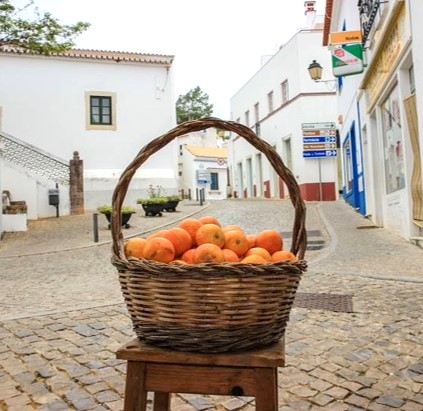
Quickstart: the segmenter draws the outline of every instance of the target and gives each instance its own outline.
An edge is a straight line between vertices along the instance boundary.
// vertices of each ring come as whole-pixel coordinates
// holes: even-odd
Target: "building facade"
[[[98,205],[110,203],[113,190],[121,173],[145,144],[174,127],[175,122],[172,69],[173,56],[89,50],[70,50],[65,53],[47,56],[3,50],[0,54],[0,125],[0,129],[9,137],[67,163],[77,151],[84,164],[84,197],[86,210],[95,210]],[[1,189],[10,191],[15,198],[27,201],[29,218],[54,216],[56,210],[48,204],[48,190],[56,186],[47,176],[41,179],[29,172],[23,165],[4,160],[2,166]],[[145,162],[137,172],[130,187],[126,202],[135,204],[135,199],[144,196],[150,184],[164,186],[169,194],[177,193],[177,143],[173,142]],[[69,201],[65,186],[60,186],[61,198],[61,214],[69,214]]]
[[[336,90],[334,81],[314,81],[310,78],[307,68],[314,60],[324,67],[326,72],[330,72],[330,57],[322,43],[323,25],[315,20],[314,2],[305,2],[311,6],[306,11],[309,27],[299,31],[269,59],[265,63],[261,68],[231,99],[231,119],[252,128],[258,136],[273,146],[297,179],[303,198],[308,201],[337,199],[339,190],[336,136]],[[234,135],[228,148],[231,182],[231,189],[235,197],[246,198],[256,197],[273,198],[287,198],[288,193],[284,184],[273,169],[263,153],[259,152],[240,137]],[[328,124],[331,130],[326,137],[332,141],[327,146],[325,130]]]
[[[358,206],[354,198],[360,197],[361,190],[365,192],[365,213],[375,224],[391,229],[407,239],[419,241],[422,234],[423,219],[422,182],[422,123],[423,63],[422,40],[423,30],[416,19],[423,11],[423,4],[417,0],[385,2],[362,0],[355,4],[333,0],[327,1],[324,42],[331,49],[330,32],[361,30],[366,66],[362,75],[340,78],[345,88],[339,94],[339,116],[344,120],[340,127],[342,150],[344,184],[350,187],[351,198],[345,197],[353,206]]]
[[[186,197],[197,198],[199,190],[203,190],[206,199],[211,200],[218,200],[227,198],[227,187],[228,183],[227,170],[227,150],[225,142],[225,135],[223,131],[216,130],[213,126],[206,129],[191,133],[178,137],[179,153],[178,159],[179,173],[179,186],[180,192]]]

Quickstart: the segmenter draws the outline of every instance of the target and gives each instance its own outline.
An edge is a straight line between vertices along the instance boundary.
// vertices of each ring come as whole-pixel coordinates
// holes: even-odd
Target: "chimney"
[[[305,1],[304,4],[306,11],[305,9],[306,21],[306,28],[311,30],[314,26],[316,16],[315,5],[316,1]]]

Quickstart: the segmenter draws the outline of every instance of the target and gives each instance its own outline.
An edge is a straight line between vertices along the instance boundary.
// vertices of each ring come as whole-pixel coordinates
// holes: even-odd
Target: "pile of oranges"
[[[207,263],[253,263],[260,264],[286,260],[297,261],[296,256],[291,252],[283,249],[283,238],[277,230],[263,230],[256,234],[246,234],[238,225],[221,226],[220,222],[213,216],[205,216],[197,219],[189,218],[182,220],[178,226],[156,232],[145,238],[134,237],[127,240],[124,245],[124,250],[127,257],[143,258],[149,260],[165,263],[194,264]]]

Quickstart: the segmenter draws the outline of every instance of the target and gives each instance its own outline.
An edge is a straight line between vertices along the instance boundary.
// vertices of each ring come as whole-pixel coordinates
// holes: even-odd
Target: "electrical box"
[[[49,205],[56,206],[60,205],[59,204],[59,189],[50,189],[48,190],[49,200]]]

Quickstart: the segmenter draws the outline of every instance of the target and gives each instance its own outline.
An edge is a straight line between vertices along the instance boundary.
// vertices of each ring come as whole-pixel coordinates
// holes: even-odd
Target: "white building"
[[[112,192],[121,173],[146,143],[173,128],[176,122],[174,104],[172,70],[173,56],[87,50],[70,50],[65,53],[48,56],[2,50],[0,54],[0,132],[3,132],[2,141],[21,142],[23,147],[31,147],[67,164],[76,150],[84,165],[84,193],[86,210],[94,210],[99,205],[111,202]],[[48,205],[48,190],[55,187],[54,175],[40,177],[26,168],[24,162],[16,162],[4,158],[2,166],[0,189],[9,191],[14,199],[27,200],[29,219],[56,215],[55,208]],[[173,142],[149,159],[140,169],[132,182],[125,203],[135,204],[135,199],[144,196],[150,184],[163,186],[169,194],[177,193],[177,143]],[[59,185],[61,214],[69,214],[69,198],[66,185]]]
[[[380,2],[360,0],[359,4],[334,0],[327,3],[324,42],[330,46],[329,33],[339,31],[361,30],[367,63],[363,75],[342,78],[344,89],[339,97],[339,108],[343,121],[341,135],[346,183],[350,185],[352,195],[363,200],[365,214],[377,225],[384,226],[413,241],[423,241],[423,193],[422,177],[423,141],[423,28],[418,19],[423,13],[423,3],[419,0]],[[349,142],[353,130],[356,146],[349,156]],[[354,197],[345,199],[353,204]]]
[[[225,146],[225,133],[212,127],[206,129],[186,134],[182,136],[178,137],[179,153],[178,159],[179,175],[179,190],[185,198],[196,198],[199,190],[203,189],[207,199],[223,199],[227,197],[227,187],[228,183],[227,172],[227,149]]]
[[[314,1],[306,2],[307,28],[298,32],[268,60],[261,68],[231,99],[231,116],[233,120],[253,128],[258,135],[272,145],[281,156],[284,162],[293,173],[299,184],[303,198],[307,200],[335,200],[338,196],[338,164],[336,156],[336,93],[334,81],[315,82],[310,78],[307,68],[314,59],[330,72],[330,57],[322,44],[323,25],[315,20]],[[236,197],[275,197],[284,198],[288,196],[286,188],[263,154],[259,152],[239,137],[235,137],[230,143],[228,151],[232,191]],[[305,127],[317,131],[328,124],[331,128],[331,144],[305,144]],[[306,157],[318,152],[326,157]],[[310,153],[312,147],[316,147],[313,153]]]

